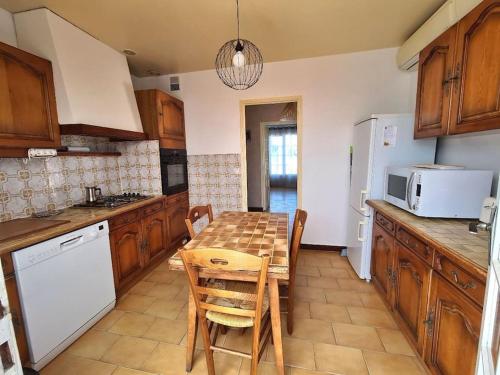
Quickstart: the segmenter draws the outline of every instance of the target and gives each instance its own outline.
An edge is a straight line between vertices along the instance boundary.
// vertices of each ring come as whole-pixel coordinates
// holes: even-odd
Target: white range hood
[[[136,132],[143,132],[142,126],[136,102],[130,74],[125,56],[48,10],[43,8],[14,14],[14,20],[16,28],[18,48],[50,60],[53,66],[55,89],[59,122],[62,126],[66,124],[83,124]]]

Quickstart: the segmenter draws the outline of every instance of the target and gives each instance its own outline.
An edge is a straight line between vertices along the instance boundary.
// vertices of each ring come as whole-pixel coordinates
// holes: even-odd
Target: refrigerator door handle
[[[366,221],[360,221],[358,223],[358,227],[357,236],[358,241],[363,242],[365,241],[365,238],[363,237],[362,230],[361,231],[362,227],[366,224]]]
[[[359,203],[360,211],[367,211],[368,207],[364,204],[367,196],[368,192],[367,190],[361,190],[360,195],[360,201]]]

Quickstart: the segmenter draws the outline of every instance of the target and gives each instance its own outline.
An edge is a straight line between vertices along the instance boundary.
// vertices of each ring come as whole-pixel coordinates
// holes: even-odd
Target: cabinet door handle
[[[453,280],[459,287],[466,290],[467,289],[474,289],[476,288],[476,284],[472,281],[465,283],[459,280],[457,272],[453,270],[451,273]]]
[[[432,337],[434,321],[434,313],[432,309],[428,314],[427,319],[424,320],[423,323],[426,327],[427,331],[427,335],[430,337]]]

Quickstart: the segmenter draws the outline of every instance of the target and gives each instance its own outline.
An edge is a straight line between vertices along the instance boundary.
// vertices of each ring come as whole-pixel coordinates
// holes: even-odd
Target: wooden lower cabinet
[[[372,242],[372,255],[371,272],[373,281],[377,287],[391,304],[394,275],[393,267],[394,259],[394,238],[380,226],[378,224],[374,224]]]
[[[425,361],[432,373],[441,375],[471,375],[475,374],[476,359],[481,326],[482,309],[470,300],[447,281],[438,275],[434,275],[432,283],[429,309],[427,319],[428,324],[427,331],[427,340],[425,356]]]
[[[143,219],[142,228],[144,240],[144,245],[146,261],[148,263],[155,259],[157,257],[161,256],[168,247],[170,242],[169,234],[167,230],[167,222],[165,212],[163,210]]]
[[[171,197],[167,197],[167,218],[168,230],[170,234],[171,243],[175,244],[179,244],[186,239],[188,235],[187,228],[185,222],[189,209],[189,202],[187,192],[185,193],[180,193]]]
[[[141,226],[140,222],[133,222],[111,232],[110,237],[111,248],[114,272],[115,288],[118,290],[129,281],[135,278],[137,274],[141,272],[144,265],[142,236],[141,231]]]
[[[397,316],[404,324],[403,328],[407,331],[408,336],[413,342],[419,353],[423,352],[425,332],[424,320],[426,319],[426,311],[430,285],[431,267],[405,247],[396,242],[395,247],[395,262],[394,267],[395,277],[394,300],[394,311]]]

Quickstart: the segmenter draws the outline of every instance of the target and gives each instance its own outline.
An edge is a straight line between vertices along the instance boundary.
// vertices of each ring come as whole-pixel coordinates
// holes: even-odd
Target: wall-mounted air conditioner
[[[418,65],[419,52],[445,31],[456,23],[482,1],[480,0],[448,0],[399,48],[397,55],[397,64],[401,70],[415,70]]]

